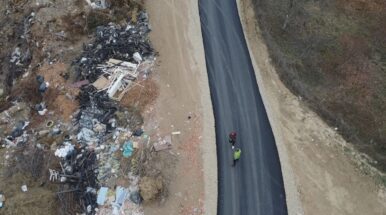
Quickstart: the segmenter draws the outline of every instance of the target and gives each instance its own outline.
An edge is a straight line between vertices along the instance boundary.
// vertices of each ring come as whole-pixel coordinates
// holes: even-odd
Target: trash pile
[[[0,114],[0,131],[2,147],[15,149],[32,148],[40,153],[50,155],[37,157],[25,150],[20,155],[32,164],[23,166],[39,172],[39,180],[48,180],[51,184],[60,187],[56,194],[61,205],[60,214],[124,214],[143,215],[140,202],[154,199],[163,189],[163,180],[153,179],[153,175],[142,179],[138,176],[145,172],[146,162],[151,152],[171,149],[171,135],[160,138],[150,145],[150,137],[143,129],[143,118],[140,111],[129,105],[122,107],[120,102],[133,86],[142,87],[141,82],[149,77],[155,62],[155,53],[147,36],[151,29],[148,23],[148,15],[144,12],[140,12],[135,23],[131,22],[126,25],[111,24],[97,27],[94,39],[83,47],[83,52],[72,63],[76,78],[70,83],[67,68],[63,66],[40,69],[35,79],[29,77],[25,83],[30,83],[28,95],[37,96],[31,101],[10,103]],[[9,61],[22,69],[31,61],[29,50],[23,46],[14,49]],[[97,0],[86,0],[94,10],[109,8],[109,1]],[[34,19],[33,13],[25,19],[25,39],[28,39],[28,30]],[[24,182],[20,186],[21,192],[32,193],[34,185]],[[0,192],[0,207],[6,207],[5,198],[9,201],[10,195]],[[63,110],[60,106],[65,106],[65,102],[73,102],[71,108],[67,108],[66,117],[62,117],[59,112]],[[58,71],[57,78],[52,70]],[[59,96],[65,98],[56,102]],[[12,160],[19,160],[16,156]]]
[[[140,137],[143,133],[139,124],[134,128],[120,118],[125,111],[118,102],[139,79],[146,79],[155,61],[155,53],[149,42],[147,36],[150,31],[147,14],[142,11],[138,17],[138,23],[121,26],[111,23],[107,26],[101,26],[97,28],[94,42],[84,46],[84,52],[73,64],[77,73],[77,83],[81,83],[79,95],[77,96],[80,106],[79,110],[73,114],[73,123],[62,143],[57,147],[55,154],[60,160],[61,169],[50,169],[50,180],[62,183],[61,189],[58,193],[59,198],[65,206],[63,210],[70,213],[69,204],[65,203],[67,193],[74,195],[83,213],[88,214],[97,214],[98,207],[102,207],[107,203],[111,206],[102,210],[107,214],[118,214],[129,207],[141,215],[141,209],[137,206],[141,201],[138,185],[138,176],[130,175],[130,183],[127,187],[115,185],[114,180],[121,175],[119,158],[128,159],[133,155],[136,145],[131,141],[133,133]],[[115,200],[107,199],[109,189],[115,189]],[[125,200],[130,200],[130,204]]]
[[[150,44],[147,36],[150,31],[150,27],[148,23],[148,15],[144,12],[140,12],[138,16],[137,23],[136,25],[129,24],[126,26],[121,26],[111,23],[107,26],[99,26],[96,30],[95,41],[84,46],[83,54],[76,60],[72,63],[76,66],[76,71],[78,74],[78,79],[86,79],[93,83],[102,75],[111,76],[114,70],[120,70],[123,68],[117,67],[117,64],[132,71],[142,67],[138,64],[149,62],[154,62],[154,51]],[[146,66],[146,68],[136,71],[136,73],[143,72],[149,72]],[[128,71],[120,71],[123,72],[130,72]]]

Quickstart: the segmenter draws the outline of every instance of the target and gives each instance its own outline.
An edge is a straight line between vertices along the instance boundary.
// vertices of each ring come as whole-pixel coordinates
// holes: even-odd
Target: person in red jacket
[[[233,149],[236,142],[237,133],[234,131],[232,131],[229,135],[229,142],[230,142],[232,146],[232,150]]]

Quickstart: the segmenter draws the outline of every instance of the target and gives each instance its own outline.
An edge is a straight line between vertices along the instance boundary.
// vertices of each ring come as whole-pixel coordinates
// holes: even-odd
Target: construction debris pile
[[[139,13],[136,25],[129,24],[126,26],[120,26],[116,24],[110,23],[109,26],[100,26],[96,28],[95,42],[85,45],[83,54],[74,62],[78,75],[78,79],[87,79],[92,83],[98,79],[101,75],[110,76],[116,71],[127,70],[128,75],[138,74],[140,72],[148,73],[147,68],[138,69],[143,61],[154,61],[154,51],[149,42],[147,36],[150,31],[147,14],[144,12]]]
[[[77,98],[80,107],[72,114],[70,122],[63,122],[56,117],[54,111],[44,101],[45,96],[51,95],[53,88],[57,89],[61,87],[57,84],[52,87],[41,74],[35,78],[38,82],[36,93],[40,99],[38,104],[31,104],[17,103],[6,111],[0,112],[0,122],[4,124],[8,123],[3,133],[2,143],[3,147],[11,148],[22,147],[29,144],[38,148],[43,153],[51,153],[58,161],[56,166],[51,162],[51,166],[46,170],[50,183],[59,185],[57,196],[61,206],[60,210],[61,214],[70,214],[81,213],[89,215],[100,214],[118,214],[127,213],[140,215],[144,212],[139,205],[143,199],[140,194],[138,170],[140,166],[133,158],[139,148],[149,147],[150,137],[144,133],[142,126],[143,119],[140,113],[120,106],[119,102],[132,86],[141,86],[138,82],[147,78],[151,71],[155,61],[155,53],[148,39],[150,28],[146,12],[140,12],[135,22],[124,26],[111,23],[107,26],[101,26],[96,29],[95,39],[90,43],[85,45],[82,53],[73,63],[73,68],[76,73],[75,83],[69,87],[80,89]],[[17,65],[28,61],[28,53],[23,55],[17,47],[11,57],[11,62]],[[105,1],[87,1],[96,7],[108,7]],[[27,114],[20,114],[20,118],[14,117],[15,113],[24,111],[28,110]],[[0,193],[0,208],[3,207],[4,195]],[[28,192],[26,184],[22,192]],[[142,154],[138,154],[139,158],[143,159]],[[62,86],[61,91],[66,90]]]
[[[74,115],[72,132],[56,150],[55,155],[61,159],[61,170],[50,170],[50,180],[59,181],[64,184],[58,195],[65,205],[62,209],[69,213],[64,194],[69,192],[74,193],[82,211],[87,214],[96,214],[98,210],[98,205],[103,206],[106,200],[107,190],[116,188],[116,196],[115,201],[109,201],[112,211],[107,213],[118,214],[127,198],[132,200],[131,211],[137,211],[140,215],[140,209],[135,207],[140,201],[138,185],[132,184],[127,187],[117,186],[109,180],[118,178],[120,165],[118,158],[122,157],[127,158],[131,156],[134,150],[133,145],[130,139],[132,135],[139,127],[135,130],[126,123],[121,123],[122,121],[116,113],[126,111],[117,103],[139,78],[146,79],[155,61],[155,53],[148,40],[147,36],[150,31],[147,14],[141,11],[135,25],[133,23],[126,26],[121,26],[111,23],[107,26],[98,26],[94,41],[84,46],[84,52],[73,64],[77,73],[78,84],[80,91],[78,97],[80,108]],[[131,175],[133,182],[137,176]]]

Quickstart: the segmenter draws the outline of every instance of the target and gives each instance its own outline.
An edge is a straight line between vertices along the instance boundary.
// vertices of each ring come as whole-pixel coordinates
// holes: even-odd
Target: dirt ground
[[[215,214],[217,195],[217,176],[213,118],[203,52],[197,1],[145,1],[153,28],[151,39],[156,49],[160,54],[155,75],[133,88],[121,102],[123,106],[137,108],[145,118],[144,130],[154,142],[172,132],[181,132],[172,136],[173,149],[155,153],[151,157],[143,171],[152,177],[162,175],[165,188],[159,198],[152,202],[144,204],[146,214]],[[28,107],[33,108],[35,104],[44,101],[49,111],[45,116],[39,116],[33,111],[30,116],[30,129],[43,127],[47,120],[59,120],[67,123],[71,121],[71,116],[79,105],[75,98],[79,90],[70,86],[74,80],[73,69],[70,64],[81,52],[82,44],[90,40],[96,26],[111,21],[119,22],[136,13],[140,6],[133,8],[131,3],[121,8],[116,6],[122,2],[135,2],[130,0],[112,1],[114,10],[108,12],[93,12],[80,0],[50,2],[45,0],[30,0],[16,1],[10,0],[0,11],[9,9],[10,14],[5,16],[15,22],[5,25],[5,18],[0,15],[0,24],[11,32],[6,35],[1,35],[0,41],[9,44],[0,57],[6,59],[18,40],[9,40],[10,36],[19,34],[14,26],[22,26],[26,16],[34,11],[34,20],[30,27],[30,41],[23,41],[22,54],[31,51],[32,59],[29,67],[22,67],[18,75],[2,74],[15,80],[13,87],[9,86],[10,100],[20,99],[27,102]],[[41,180],[32,180],[29,175],[15,173],[5,178],[6,167],[0,165],[0,191],[6,196],[5,209],[0,210],[0,214],[43,214],[56,214],[59,206],[55,193],[58,189],[43,184]],[[43,75],[51,85],[43,98],[36,92],[35,74]],[[26,193],[21,192],[20,187],[25,182],[30,190]],[[7,149],[0,149],[0,157],[4,162]],[[48,181],[47,168],[43,168],[45,173],[41,177]],[[158,97],[157,102],[152,101]]]
[[[339,215],[350,214],[370,214],[379,215],[386,214],[386,192],[379,178],[379,173],[366,162],[366,156],[359,153],[337,133],[336,129],[330,127],[305,105],[301,97],[296,97],[281,82],[272,64],[255,19],[253,8],[250,0],[241,1],[241,15],[250,49],[260,90],[273,128],[278,147],[287,153],[290,169],[285,169],[283,164],[283,171],[293,171],[297,191],[305,214],[335,214]],[[287,192],[287,199],[293,198]]]
[[[101,17],[101,12],[90,11],[90,7],[86,6],[86,1],[80,0],[52,1],[44,0],[5,0],[0,6],[0,25],[2,29],[0,33],[0,44],[2,48],[0,52],[0,82],[1,112],[12,106],[11,101],[26,101],[28,109],[43,101],[47,104],[48,113],[44,116],[39,116],[34,110],[22,119],[30,121],[27,132],[32,132],[45,127],[45,123],[49,120],[70,122],[71,116],[78,107],[78,102],[74,99],[79,90],[68,86],[74,81],[73,72],[70,65],[73,60],[80,55],[84,43],[90,40],[96,26],[106,24],[111,21],[120,22],[136,14],[139,8],[129,0],[115,1],[112,5],[111,13]],[[24,167],[41,163],[33,159],[27,161],[28,150],[17,158],[13,148],[6,148],[0,147],[0,192],[4,194],[6,200],[3,208],[0,209],[0,214],[59,214],[58,209],[60,204],[56,194],[59,188],[48,181],[48,166],[52,167],[52,163],[42,159],[44,167],[34,166],[42,171],[41,175],[32,177],[30,172],[35,172],[35,169],[25,171]],[[51,85],[43,98],[37,91],[36,74],[43,75]],[[10,122],[1,124],[0,129],[2,136],[8,135],[17,118],[11,115]],[[11,54],[17,47],[21,50],[22,65],[10,63]],[[41,139],[40,145],[56,143],[51,138]],[[28,191],[23,193],[20,188],[25,183],[28,187]],[[9,95],[8,100],[4,102],[4,97]],[[16,165],[10,165],[11,160]]]
[[[146,8],[149,13],[152,29],[151,38],[156,50],[160,53],[156,79],[160,88],[160,95],[154,107],[154,113],[159,122],[159,133],[168,133],[179,130],[182,134],[172,136],[173,146],[171,153],[177,155],[177,160],[173,169],[168,191],[168,199],[160,203],[145,205],[145,214],[185,215],[200,214],[215,214],[215,212],[209,212],[216,209],[217,187],[217,177],[213,119],[210,106],[209,90],[208,85],[205,81],[206,74],[200,29],[197,1],[183,1],[166,0],[162,1],[146,1]],[[209,167],[211,173],[207,174],[207,164],[203,163],[203,156],[210,154],[210,158],[205,161],[210,162],[213,167]],[[205,126],[212,124],[209,134],[206,135]],[[208,149],[202,148],[203,144],[207,145]],[[211,179],[205,183],[207,179],[209,174]],[[207,206],[208,202],[212,203],[211,207]],[[201,97],[206,93],[208,97]],[[213,185],[209,191],[209,184]],[[212,153],[204,153],[205,150]],[[207,195],[208,191],[211,196]]]

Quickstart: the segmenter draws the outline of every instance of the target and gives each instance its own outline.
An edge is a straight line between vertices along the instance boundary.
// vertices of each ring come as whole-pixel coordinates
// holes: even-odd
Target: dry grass
[[[131,105],[142,112],[143,112],[147,106],[151,104],[155,101],[159,94],[159,88],[153,79],[147,79],[145,80],[140,82],[131,88],[122,99],[120,102],[121,106],[129,108]]]
[[[337,127],[346,139],[354,143],[359,150],[366,153],[379,162],[375,165],[381,170],[386,171],[386,136],[384,131],[386,127],[386,117],[384,113],[386,106],[386,32],[385,28],[386,20],[386,2],[381,0],[367,1],[363,0],[315,1],[309,1],[303,0],[295,1],[291,7],[287,0],[280,0],[274,1],[263,0],[255,2],[255,11],[272,59],[283,82],[295,93],[305,98],[307,103],[333,127]],[[284,27],[287,14],[289,15],[288,24]]]

